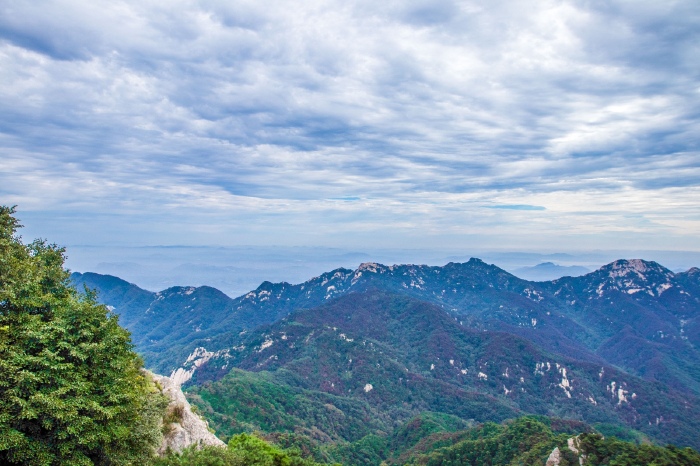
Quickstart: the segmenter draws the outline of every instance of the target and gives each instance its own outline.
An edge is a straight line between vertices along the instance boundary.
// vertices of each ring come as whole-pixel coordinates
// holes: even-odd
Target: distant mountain
[[[436,304],[458,317],[467,325],[479,328],[499,328],[504,324],[521,334],[547,319],[548,308],[542,305],[542,286],[518,278],[499,268],[476,259],[463,263],[450,263],[442,267],[411,265],[387,266],[374,263],[363,263],[357,270],[337,269],[298,285],[264,282],[256,289],[234,300],[209,287],[175,287],[150,295],[151,301],[146,307],[142,301],[118,300],[110,291],[113,287],[124,288],[129,284],[116,282],[113,276],[102,280],[96,274],[73,274],[73,280],[78,284],[85,283],[99,291],[104,303],[115,307],[115,312],[128,318],[124,323],[131,332],[138,349],[146,358],[146,362],[160,372],[169,373],[185,361],[198,346],[213,352],[224,349],[231,339],[230,334],[236,334],[279,319],[296,309],[314,307],[343,294],[375,288],[415,297]],[[561,316],[548,326],[539,326],[536,336],[556,346],[559,351],[576,354],[587,349],[567,335],[576,324]]]
[[[101,299],[119,314],[149,366],[197,388],[203,406],[211,406],[213,423],[232,429],[259,429],[272,433],[298,424],[307,435],[356,441],[358,435],[385,435],[394,423],[426,410],[451,414],[463,419],[500,420],[525,412],[579,418],[594,423],[628,426],[659,440],[699,446],[692,432],[699,431],[700,359],[700,272],[696,268],[676,274],[654,262],[620,259],[586,275],[543,282],[525,281],[495,266],[473,258],[466,263],[450,263],[442,267],[364,263],[355,270],[337,269],[297,285],[264,282],[256,289],[234,300],[210,287],[173,287],[158,293],[147,292],[114,277],[74,273],[73,281],[99,290]],[[234,413],[225,406],[237,392],[270,406],[265,419],[238,406]],[[335,422],[313,434],[313,427],[338,416]],[[217,400],[215,393],[228,393],[227,401]],[[301,399],[305,408],[295,415]],[[360,425],[350,419],[366,419]]]
[[[566,276],[577,277],[592,272],[588,268],[581,266],[562,266],[549,262],[544,262],[532,267],[523,267],[513,270],[514,275],[527,280],[536,281],[551,281]]]
[[[233,300],[210,287],[173,287],[158,293],[147,292],[114,277],[91,274],[73,274],[74,282],[98,289],[103,302],[114,307],[149,365],[158,371],[170,373],[191,357],[195,349],[202,347],[211,352],[226,349],[234,335],[277,320],[300,308],[311,308],[349,292],[375,288],[407,295],[438,305],[468,327],[510,332],[526,338],[552,352],[599,362],[608,361],[647,378],[672,382],[675,387],[700,393],[700,374],[693,368],[699,359],[697,348],[700,343],[700,274],[696,268],[678,275],[651,261],[617,261],[583,277],[568,277],[549,282],[535,283],[520,279],[497,267],[473,258],[467,263],[450,263],[442,267],[409,265],[389,266],[365,262],[357,270],[337,269],[298,285],[264,282],[255,290]],[[635,354],[624,354],[632,347]]]

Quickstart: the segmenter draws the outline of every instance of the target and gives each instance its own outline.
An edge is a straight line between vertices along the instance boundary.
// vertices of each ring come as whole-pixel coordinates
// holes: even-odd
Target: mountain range
[[[254,430],[274,435],[291,432],[317,445],[334,445],[337,458],[339,445],[374,444],[367,439],[385,439],[415,416],[425,412],[441,413],[467,423],[498,421],[529,413],[578,420],[608,431],[698,448],[700,425],[700,269],[675,273],[654,262],[621,259],[585,275],[542,282],[526,281],[478,259],[442,266],[361,264],[356,270],[340,268],[299,284],[265,282],[248,293],[233,299],[211,287],[174,287],[154,294],[115,277],[88,273],[71,275],[75,284],[97,290],[99,299],[121,317],[119,322],[131,331],[134,344],[149,368],[166,373],[185,386],[216,429],[225,435]]]

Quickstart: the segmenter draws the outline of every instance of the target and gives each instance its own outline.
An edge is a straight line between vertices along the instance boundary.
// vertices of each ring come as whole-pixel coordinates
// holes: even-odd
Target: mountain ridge
[[[700,292],[700,274],[689,271],[678,275],[653,262],[616,261],[581,277],[566,277],[549,282],[530,282],[519,278],[495,266],[474,258],[465,263],[449,263],[444,266],[399,265],[387,266],[371,262],[363,263],[355,270],[339,268],[298,284],[264,282],[256,289],[233,299],[210,287],[173,287],[158,293],[139,291],[121,282],[120,287],[129,291],[120,302],[96,274],[73,274],[73,280],[101,290],[103,302],[114,307],[132,333],[137,346],[157,369],[170,373],[182,364],[199,346],[211,351],[222,350],[216,344],[225,334],[238,333],[278,320],[296,309],[314,307],[351,290],[358,291],[370,286],[409,295],[438,305],[471,327],[486,329],[504,329],[533,340],[553,351],[570,355],[588,353],[589,358],[602,357],[597,351],[604,345],[609,346],[620,333],[627,324],[647,342],[660,341],[663,348],[677,349],[679,341],[689,341],[693,347],[683,349],[695,354],[695,347],[700,341],[700,299],[695,295],[695,283]],[[158,322],[155,318],[167,308],[169,322]],[[637,283],[646,271],[655,274],[653,279]],[[622,284],[626,290],[647,289],[646,293],[619,291]],[[648,287],[653,280],[657,288],[664,286],[662,292]],[[646,319],[636,318],[631,309],[641,313]],[[610,293],[614,293],[617,303],[610,304]],[[151,302],[144,311],[144,303],[150,296]],[[610,308],[617,313],[612,320]],[[700,390],[700,382],[691,382]],[[599,328],[591,327],[593,321]]]

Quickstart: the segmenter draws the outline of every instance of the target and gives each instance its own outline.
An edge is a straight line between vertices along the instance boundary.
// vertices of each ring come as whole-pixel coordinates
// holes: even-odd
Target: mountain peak
[[[624,276],[630,272],[643,273],[651,269],[653,263],[645,261],[641,259],[621,259],[613,262],[604,267],[611,269],[610,275],[620,276],[620,271]]]
[[[184,296],[190,295],[195,292],[197,288],[192,286],[174,286],[158,292],[154,295],[159,299],[162,299],[166,297],[177,295],[186,295]]]
[[[364,262],[359,265],[357,272],[361,272],[366,271],[372,273],[382,273],[387,267],[382,264],[377,263],[373,262]]]
[[[620,259],[606,265],[599,269],[598,273],[604,281],[600,283],[596,291],[598,295],[602,295],[605,290],[616,290],[631,294],[644,292],[652,296],[659,296],[673,286],[672,282],[675,275],[669,270],[654,261],[647,261],[640,259]]]
[[[645,280],[649,274],[661,274],[670,279],[674,274],[669,270],[654,261],[647,261],[640,259],[619,259],[601,268],[601,270],[606,271],[611,278],[625,277],[631,275],[635,275]]]

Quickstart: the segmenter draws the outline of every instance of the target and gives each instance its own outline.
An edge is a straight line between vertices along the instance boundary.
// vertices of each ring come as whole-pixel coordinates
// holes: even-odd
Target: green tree
[[[247,466],[244,455],[240,452],[229,449],[216,446],[204,446],[199,449],[197,445],[193,445],[178,453],[169,452],[165,457],[154,459],[150,466]]]
[[[13,208],[0,206],[0,463],[35,465],[143,464],[159,441],[163,401],[151,380],[141,372],[142,361],[133,351],[128,332],[118,326],[117,317],[96,302],[93,293],[79,293],[71,286],[68,272],[63,268],[65,249],[39,239],[24,245],[16,231],[20,228]]]
[[[323,464],[301,457],[299,450],[294,448],[286,449],[273,445],[254,435],[240,434],[232,437],[226,448],[207,446],[200,448],[195,445],[190,447],[179,453],[171,452],[164,457],[154,460],[150,466],[324,466]]]

